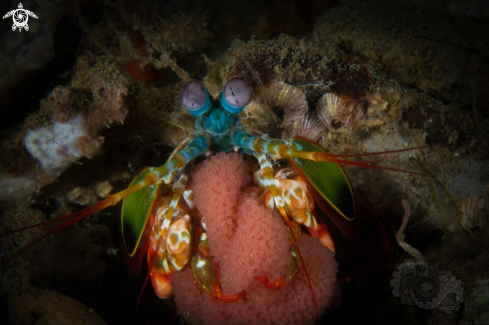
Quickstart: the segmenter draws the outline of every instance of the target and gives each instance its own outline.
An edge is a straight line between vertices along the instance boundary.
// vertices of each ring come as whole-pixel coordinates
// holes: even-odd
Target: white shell
[[[269,89],[271,94],[274,99],[271,105],[282,107],[285,113],[285,117],[284,124],[287,125],[293,122],[302,118],[308,111],[308,105],[305,94],[298,88],[284,83],[274,83]]]
[[[332,93],[326,93],[320,100],[317,107],[318,117],[331,132],[336,133],[354,133],[358,127],[365,119],[363,112],[356,102],[352,100],[345,100]]]
[[[322,137],[324,133],[324,130],[321,123],[318,118],[316,113],[312,112],[308,112],[303,118],[295,121],[292,125],[291,130],[288,137],[300,136],[304,137],[317,143]]]
[[[487,205],[485,197],[479,196],[472,196],[463,200],[460,209],[459,216],[460,222],[463,228],[468,231],[472,235],[474,235],[474,230],[479,227],[483,235],[488,235],[489,229],[489,215],[489,205]]]

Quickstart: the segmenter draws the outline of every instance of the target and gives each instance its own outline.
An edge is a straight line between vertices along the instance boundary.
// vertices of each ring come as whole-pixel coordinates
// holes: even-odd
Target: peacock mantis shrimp
[[[165,164],[159,167],[146,167],[138,173],[127,188],[87,208],[66,216],[16,230],[10,233],[41,226],[51,229],[48,233],[29,245],[25,249],[44,238],[99,211],[123,201],[121,223],[124,251],[130,275],[139,275],[143,258],[147,252],[149,274],[156,294],[161,298],[172,297],[171,276],[185,267],[189,261],[196,280],[211,297],[228,302],[239,300],[246,296],[245,292],[231,294],[222,292],[217,267],[210,253],[206,229],[194,202],[192,190],[187,186],[189,162],[208,152],[228,152],[234,150],[255,157],[259,164],[259,169],[255,174],[257,181],[265,191],[265,203],[268,209],[277,208],[286,223],[290,239],[291,256],[287,273],[275,280],[256,276],[264,285],[276,288],[286,285],[304,263],[298,241],[301,224],[325,246],[334,251],[334,243],[324,222],[313,213],[315,200],[343,233],[349,237],[355,234],[354,225],[356,216],[354,193],[346,176],[339,164],[406,172],[401,170],[373,165],[383,159],[361,162],[344,159],[413,150],[407,149],[365,154],[343,155],[330,154],[313,142],[301,137],[295,137],[287,140],[270,138],[266,135],[258,137],[241,123],[239,114],[253,99],[252,87],[244,78],[233,78],[227,82],[218,100],[212,99],[202,82],[192,79],[182,87],[180,94],[181,105],[192,115],[196,117],[196,131],[178,146]],[[275,174],[271,162],[284,158],[289,161],[291,169],[283,170]],[[162,187],[170,185],[173,191],[170,197],[162,197]],[[314,292],[305,266],[304,270],[314,300]],[[319,313],[316,305],[316,312],[319,320]]]

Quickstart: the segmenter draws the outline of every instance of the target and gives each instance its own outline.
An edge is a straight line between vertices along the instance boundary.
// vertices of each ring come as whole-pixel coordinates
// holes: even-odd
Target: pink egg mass
[[[257,187],[252,186],[250,171],[242,156],[236,153],[220,153],[201,163],[193,174],[191,187],[195,195],[195,201],[207,229],[211,254],[219,267],[222,291],[227,294],[234,294],[246,290],[246,297],[234,302],[224,302],[210,297],[199,285],[189,267],[174,275],[171,282],[179,311],[191,324],[314,324],[317,318],[313,300],[302,266],[290,282],[280,289],[267,287],[254,277],[263,275],[272,281],[285,273],[291,255],[286,225],[278,212],[266,209],[262,193]],[[300,247],[312,284],[320,315],[335,301],[340,300],[336,282],[337,264],[334,258],[334,253],[321,244],[319,240],[303,234],[300,240]]]

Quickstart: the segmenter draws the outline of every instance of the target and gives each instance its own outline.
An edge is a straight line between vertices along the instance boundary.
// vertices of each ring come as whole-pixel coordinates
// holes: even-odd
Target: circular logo
[[[417,290],[418,295],[424,298],[430,298],[434,293],[434,286],[428,281],[424,281],[418,285]]]
[[[26,25],[28,20],[28,16],[25,10],[21,9],[17,9],[14,15],[13,16],[14,23],[18,26],[16,27],[22,27]]]
[[[418,278],[413,282],[412,287],[417,297],[423,301],[432,299],[436,293],[439,283],[438,279],[435,277],[429,276],[427,277]]]

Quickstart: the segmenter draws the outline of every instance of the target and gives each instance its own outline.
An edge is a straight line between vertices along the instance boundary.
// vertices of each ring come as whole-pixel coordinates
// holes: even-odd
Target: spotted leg
[[[323,220],[314,214],[314,199],[308,190],[306,181],[301,177],[295,175],[290,169],[286,168],[277,173],[274,179],[275,184],[284,204],[284,208],[288,216],[292,217],[294,221],[306,227],[312,236],[320,239],[322,244],[334,252],[335,248],[332,238]],[[267,208],[272,209],[274,206],[274,199],[270,189],[265,195],[265,200]],[[264,179],[259,170],[255,177],[262,187],[266,188]],[[284,178],[286,177],[293,177],[291,178]]]
[[[292,238],[292,242],[295,249],[297,253],[298,259],[303,266],[303,269],[307,279],[315,305],[317,315],[319,320],[319,314],[315,297],[314,291],[312,290],[312,286],[309,275],[305,266],[300,249],[297,238],[294,224],[290,220],[286,212],[283,197],[281,196],[274,179],[273,168],[269,161],[267,159],[266,155],[260,152],[254,152],[255,157],[258,159],[263,177],[265,186],[269,189],[274,199],[275,205],[281,214],[289,230],[289,234]]]
[[[305,226],[313,237],[319,238],[322,244],[334,252],[335,248],[332,238],[326,226],[321,218],[317,218],[313,213],[314,205],[314,200],[307,189],[307,183],[301,178],[297,176],[297,180],[289,179],[275,179],[277,187],[283,198],[286,212],[298,223]]]
[[[188,178],[185,174],[181,174],[178,180],[173,186],[173,194],[170,202],[163,200],[156,214],[156,219],[151,231],[150,239],[150,243],[147,256],[151,279],[155,291],[159,298],[163,299],[171,297],[173,294],[170,282],[173,273],[182,269],[187,263],[190,257],[191,249],[191,219],[189,214],[178,204],[184,192],[186,183]]]

